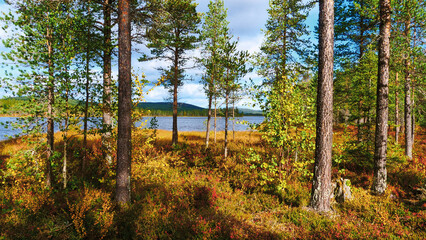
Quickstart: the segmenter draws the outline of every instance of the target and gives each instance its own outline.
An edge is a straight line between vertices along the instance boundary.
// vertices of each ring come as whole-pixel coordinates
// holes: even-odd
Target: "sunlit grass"
[[[180,132],[178,146],[171,146],[171,131],[140,130],[134,132],[132,142],[132,205],[126,209],[121,209],[114,204],[115,165],[108,166],[102,157],[101,140],[100,135],[88,135],[87,155],[89,162],[86,178],[82,179],[80,173],[80,164],[83,156],[82,135],[77,132],[68,133],[69,182],[67,190],[61,190],[62,182],[61,178],[63,142],[62,133],[55,133],[56,143],[55,149],[60,154],[52,160],[55,177],[54,189],[46,190],[43,184],[43,165],[43,155],[24,155],[18,153],[31,147],[21,140],[10,140],[0,143],[4,163],[1,167],[0,209],[1,239],[102,239],[327,239],[424,239],[426,235],[425,227],[426,221],[425,200],[414,194],[425,184],[424,153],[417,151],[413,162],[390,160],[388,192],[383,196],[370,195],[371,170],[347,171],[341,176],[350,179],[354,200],[341,204],[333,203],[334,212],[327,216],[318,215],[306,209],[310,194],[310,178],[302,176],[290,163],[284,167],[285,185],[281,191],[273,187],[274,180],[264,180],[274,175],[267,175],[269,170],[253,166],[253,162],[248,162],[250,150],[260,153],[261,161],[270,161],[265,154],[271,150],[258,132],[236,132],[235,141],[231,130],[229,134],[230,155],[226,160],[223,156],[224,131],[217,133],[217,144],[214,143],[214,133],[210,135],[210,148],[205,150],[205,132]],[[344,147],[343,130],[339,129],[335,135],[336,142]],[[401,158],[398,148],[389,148],[389,157]],[[426,139],[423,128],[416,139],[417,145]],[[348,158],[344,161],[364,161],[359,159]],[[340,150],[334,154],[349,154]]]

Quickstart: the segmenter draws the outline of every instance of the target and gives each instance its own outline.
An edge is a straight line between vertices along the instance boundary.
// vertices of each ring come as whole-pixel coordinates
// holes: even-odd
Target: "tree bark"
[[[399,112],[399,101],[398,94],[399,96],[398,86],[399,88],[398,81],[398,72],[396,72],[395,81],[396,88],[395,93],[395,126],[396,124],[395,131],[395,144],[398,144],[399,140],[400,124],[399,117],[400,119]]]
[[[377,92],[376,115],[375,148],[374,157],[374,172],[372,190],[374,194],[382,195],[385,191],[387,186],[387,171],[386,166],[387,144],[388,120],[388,102],[389,90],[388,86],[389,78],[390,41],[390,36],[391,20],[390,15],[391,9],[390,0],[379,0],[380,8],[380,29],[378,73]]]
[[[63,161],[63,167],[62,171],[63,181],[63,189],[67,189],[67,168],[68,156],[67,152],[68,144],[68,131],[70,114],[69,113],[69,82],[68,78],[66,83],[65,100],[65,112],[66,114],[64,126],[63,140],[64,144],[63,149],[64,154]]]
[[[405,100],[404,107],[405,129],[405,155],[410,159],[412,159],[412,148],[413,144],[412,135],[412,114],[411,87],[410,64],[409,60],[405,60]]]
[[[111,39],[111,0],[105,0],[103,10],[104,24],[103,28],[104,38],[103,65],[103,127],[102,142],[102,146],[104,157],[107,163],[110,164],[112,163],[112,156],[111,151],[112,145],[111,141],[112,133],[112,118],[113,120],[111,105],[112,107],[112,93],[111,86],[112,82],[111,75],[112,72],[111,67],[112,52]]]
[[[411,90],[411,86],[410,57],[408,53],[405,60],[405,100],[404,107],[405,129],[405,154],[409,159],[413,159],[412,158],[413,138],[412,137],[413,128],[412,123],[412,109]],[[410,21],[406,20],[405,25],[404,35],[408,40],[410,33]]]
[[[209,98],[208,109],[207,124],[206,128],[207,126],[206,133],[206,150],[209,146],[209,138],[210,130],[210,126],[212,111],[212,99],[213,97],[211,93],[209,93]],[[212,89],[211,87],[208,88]]]
[[[131,85],[131,47],[130,4],[130,0],[119,0],[119,37],[118,41],[119,49],[119,74],[118,125],[117,158],[117,164],[116,197],[116,201],[121,204],[126,204],[130,203],[131,197],[131,127],[132,123],[131,118],[132,105],[131,96],[132,92]]]
[[[172,145],[176,145],[178,142],[178,135],[177,120],[177,116],[178,110],[177,112],[178,104],[177,92],[178,88],[178,67],[179,55],[177,47],[174,51],[174,68],[173,87],[173,126],[172,141]]]
[[[232,109],[233,107],[232,112],[232,119],[233,117],[232,123],[233,127],[232,125],[233,131],[233,141],[235,141],[235,98],[232,103]]]
[[[224,157],[227,158],[228,154],[228,125],[229,109],[228,104],[229,106],[229,92],[230,91],[226,90],[225,107],[225,128],[224,145]]]
[[[405,154],[409,159],[413,159],[413,133],[412,114],[413,108],[412,110],[411,91],[411,71],[410,54],[407,53],[405,60],[405,100],[404,107],[405,129]],[[407,44],[410,45],[410,30],[411,26],[410,19],[407,19],[405,22],[404,36],[407,40]]]
[[[416,127],[415,120],[415,87],[413,84],[412,89],[412,99],[411,106],[412,112],[411,110],[412,120],[412,129],[411,133],[412,135],[411,139],[412,143],[411,148],[413,151],[415,140],[415,125]]]
[[[51,39],[51,31],[49,27],[47,30],[47,37],[48,59],[48,72],[49,76],[48,87],[48,98],[47,115],[48,113],[47,120],[47,145],[46,168],[46,180],[45,184],[48,189],[52,186],[52,180],[51,157],[53,156],[54,146],[54,121],[53,116],[54,94],[54,83],[55,85],[54,76],[54,71],[52,57],[53,59],[53,49]]]
[[[86,61],[86,72],[85,93],[85,105],[84,112],[83,133],[83,159],[81,168],[81,172],[82,176],[85,176],[85,174],[87,167],[87,147],[88,149],[87,142],[88,120],[89,99],[90,97],[89,91],[90,83],[90,43],[91,39],[90,34],[90,22],[87,30]],[[90,10],[88,10],[89,15],[90,14]]]
[[[214,114],[214,142],[216,145],[217,141],[217,100],[215,95],[214,100],[215,102],[214,107],[215,105]]]
[[[333,124],[333,60],[334,56],[333,52],[334,42],[334,0],[320,0],[319,33],[319,73],[317,95],[316,144],[314,174],[312,187],[310,207],[319,212],[330,212],[331,179],[332,152]]]

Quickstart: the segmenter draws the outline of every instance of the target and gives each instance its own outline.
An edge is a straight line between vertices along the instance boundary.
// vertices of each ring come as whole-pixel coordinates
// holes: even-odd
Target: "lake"
[[[178,131],[205,131],[206,127],[207,117],[178,117]],[[9,136],[13,136],[21,133],[21,130],[12,129],[8,126],[7,122],[16,122],[17,118],[13,117],[0,117],[0,140],[6,140]],[[235,131],[245,131],[250,129],[247,124],[243,124],[240,122],[246,122],[252,124],[257,124],[262,122],[264,118],[263,116],[248,116],[236,118]],[[156,117],[158,126],[157,129],[167,130],[172,131],[172,117]],[[223,131],[225,126],[225,118],[217,118],[217,131]],[[145,125],[144,128],[150,127],[150,122],[153,117],[146,117],[140,122],[135,125],[139,127],[142,123]],[[98,122],[102,119],[98,118],[91,118],[92,122],[89,122],[89,129],[98,126],[95,122]],[[232,132],[232,121],[230,118],[228,128]],[[214,130],[213,127],[214,118],[212,118],[211,123],[211,130]],[[59,130],[58,123],[55,126],[55,131]]]

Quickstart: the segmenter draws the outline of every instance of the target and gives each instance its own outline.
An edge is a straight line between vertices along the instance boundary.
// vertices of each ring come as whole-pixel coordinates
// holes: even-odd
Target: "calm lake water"
[[[207,117],[178,117],[178,131],[205,131],[206,127]],[[12,130],[10,122],[16,122],[18,118],[10,117],[0,117],[0,140],[4,140],[8,138],[8,136],[13,136],[21,134],[21,130],[13,129]],[[247,117],[242,117],[236,118],[235,123],[235,131],[245,131],[250,129],[247,123],[253,124],[257,124],[263,121],[263,116],[251,116]],[[172,117],[156,117],[158,126],[157,129],[168,130],[172,130]],[[146,117],[140,122],[136,123],[136,126],[141,126],[139,125],[144,124],[144,128],[149,128],[151,125],[151,121],[152,117]],[[225,126],[225,118],[217,118],[217,131],[223,131]],[[92,122],[89,122],[89,128],[96,128],[97,124],[95,123],[101,120],[98,118],[91,118]],[[232,121],[230,118],[228,129],[232,131]],[[57,123],[55,126],[55,131],[58,131],[60,128]],[[211,123],[211,130],[213,130],[213,122],[214,118],[212,118]],[[43,129],[45,132],[45,124],[41,124],[43,125]],[[246,121],[246,124],[241,123]]]

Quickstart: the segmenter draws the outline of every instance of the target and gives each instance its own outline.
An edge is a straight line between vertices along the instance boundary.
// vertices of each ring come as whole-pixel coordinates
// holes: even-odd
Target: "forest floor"
[[[63,146],[61,133],[56,133],[56,151],[52,165],[55,179],[53,189],[45,189],[43,184],[44,146],[19,139],[0,142],[0,239],[324,239],[426,239],[426,128],[418,128],[415,140],[415,154],[413,160],[407,160],[403,155],[403,145],[395,145],[391,132],[388,153],[388,188],[384,196],[373,196],[369,190],[372,183],[372,153],[364,150],[372,147],[355,141],[354,129],[340,127],[335,130],[334,141],[333,179],[345,178],[350,180],[353,199],[342,203],[333,202],[331,213],[324,215],[317,214],[306,208],[309,202],[311,184],[313,151],[300,153],[300,159],[312,159],[304,162],[290,158],[277,166],[271,165],[270,149],[257,132],[237,132],[234,139],[230,131],[230,155],[226,160],[223,156],[223,132],[219,132],[216,145],[211,134],[211,149],[205,150],[205,132],[182,132],[179,136],[180,145],[171,146],[171,131],[135,131],[133,138],[132,173],[132,204],[121,208],[113,202],[115,183],[115,169],[103,160],[100,136],[90,136],[87,158],[90,162],[83,177],[80,168],[84,152],[81,146],[81,136],[75,135],[68,144],[68,187],[62,190]]]

